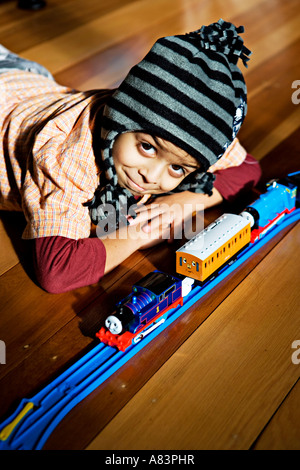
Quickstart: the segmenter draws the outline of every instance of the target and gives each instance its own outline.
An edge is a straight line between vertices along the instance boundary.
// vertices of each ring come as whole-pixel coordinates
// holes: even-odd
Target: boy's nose
[[[149,161],[149,166],[141,168],[138,172],[142,175],[145,182],[150,184],[154,184],[158,183],[162,174],[163,170],[163,164],[158,162],[153,162],[152,160],[151,164]]]

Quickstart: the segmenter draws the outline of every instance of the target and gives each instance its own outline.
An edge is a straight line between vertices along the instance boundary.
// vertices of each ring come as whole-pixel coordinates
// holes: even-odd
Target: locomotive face
[[[194,278],[195,279],[200,279],[199,274],[199,263],[195,261],[196,257],[188,253],[176,253],[176,269],[177,273]],[[198,264],[198,272],[196,269]]]
[[[115,316],[113,315],[111,315],[106,319],[105,324],[106,328],[113,334],[120,334],[122,330],[122,324],[120,320]]]

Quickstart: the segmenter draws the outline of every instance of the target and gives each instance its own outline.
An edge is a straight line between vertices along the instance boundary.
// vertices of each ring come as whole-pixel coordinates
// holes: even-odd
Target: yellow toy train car
[[[232,214],[224,214],[197,235],[176,251],[176,273],[190,277],[198,281],[203,282],[211,276],[250,242],[251,238],[251,231],[250,222],[243,216]]]

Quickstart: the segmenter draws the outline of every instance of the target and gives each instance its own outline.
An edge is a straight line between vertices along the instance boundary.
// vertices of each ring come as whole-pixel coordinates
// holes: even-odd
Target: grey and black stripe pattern
[[[243,32],[243,27],[236,28],[233,24],[221,20],[189,34],[160,38],[141,62],[132,68],[105,108],[102,125],[104,130],[103,149],[103,158],[106,170],[107,185],[95,196],[91,213],[94,222],[103,215],[96,211],[97,207],[105,201],[119,199],[121,195],[132,200],[131,194],[118,186],[117,179],[113,163],[112,150],[115,139],[122,132],[141,131],[160,137],[173,143],[195,158],[201,165],[201,169],[185,180],[175,189],[179,191],[187,190],[211,193],[213,178],[207,171],[224,153],[235,137],[244,119],[247,109],[247,91],[243,76],[237,65],[238,57],[246,64],[250,51],[243,45],[243,41],[238,33]]]

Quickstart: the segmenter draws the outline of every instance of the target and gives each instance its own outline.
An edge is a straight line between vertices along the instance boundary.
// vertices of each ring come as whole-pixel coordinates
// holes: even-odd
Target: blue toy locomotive
[[[207,249],[213,259],[209,268],[215,263],[217,273],[220,267],[216,260],[222,258],[222,266],[230,261],[237,251],[241,251],[250,243],[255,243],[292,211],[294,211],[299,203],[299,190],[300,171],[289,175],[283,180],[271,182],[264,193],[252,204],[246,207],[240,215],[225,214],[178,250],[176,270],[179,278],[157,271],[151,272],[133,286],[132,293],[116,305],[116,311],[106,318],[105,324],[96,335],[103,343],[114,346],[123,351],[132,344],[137,342],[167,319],[169,310],[183,304],[184,298],[191,290],[196,280],[200,282],[199,275],[200,261],[207,262],[207,258],[201,260],[201,254],[205,249],[205,244],[201,246],[201,252],[198,251],[197,240],[206,237],[209,243]],[[182,272],[183,260],[184,255],[187,263],[187,255],[191,255],[190,266],[187,271]],[[223,235],[227,237],[224,244],[222,239]],[[240,235],[242,231],[246,231],[244,235]],[[227,223],[231,224],[229,231]],[[181,274],[187,276],[182,279]]]
[[[241,215],[249,219],[252,230],[251,237],[252,243],[263,236],[273,225],[278,223],[285,215],[290,213],[296,208],[297,186],[297,179],[299,184],[299,178],[300,172],[292,173],[285,179],[281,181],[274,181],[267,186],[267,191],[263,194],[253,203],[245,208]]]
[[[159,271],[155,271],[148,274],[133,286],[132,293],[123,300],[117,304],[115,313],[108,316],[105,322],[106,328],[102,327],[96,335],[102,342],[111,346],[116,346],[119,350],[124,351],[130,345],[139,341],[147,334],[164,322],[168,315],[169,310],[183,304],[182,289],[182,281],[174,277]]]

